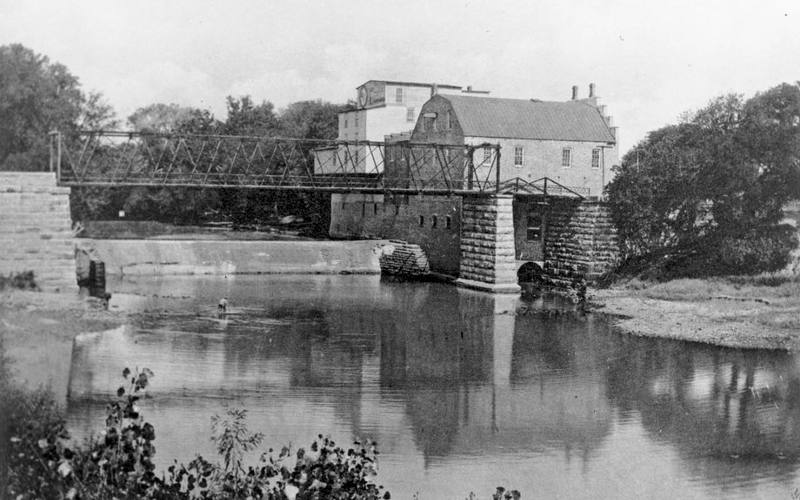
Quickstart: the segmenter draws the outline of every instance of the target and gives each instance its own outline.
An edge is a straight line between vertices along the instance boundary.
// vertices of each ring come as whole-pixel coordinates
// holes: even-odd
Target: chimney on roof
[[[577,85],[573,85],[572,88],[572,100],[577,100],[578,96],[578,87]]]
[[[589,86],[589,98],[591,98],[595,97],[595,85],[594,83],[590,83]]]
[[[431,89],[431,96],[437,95],[438,93],[438,85],[437,83],[433,83]]]

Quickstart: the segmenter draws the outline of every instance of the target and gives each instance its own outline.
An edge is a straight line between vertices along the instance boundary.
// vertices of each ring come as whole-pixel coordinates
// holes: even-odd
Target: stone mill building
[[[331,195],[331,235],[337,237],[375,237],[401,240],[417,244],[426,252],[432,271],[458,277],[458,284],[496,292],[519,291],[517,274],[520,268],[534,266],[547,284],[562,286],[596,278],[617,260],[616,240],[610,219],[602,200],[604,186],[612,179],[611,167],[618,162],[618,131],[590,85],[587,98],[578,98],[578,88],[573,86],[571,99],[564,101],[496,98],[484,94],[435,92],[421,107],[412,128],[387,135],[382,176],[401,180],[409,175],[409,163],[402,155],[392,155],[392,148],[434,143],[460,146],[444,153],[444,162],[463,163],[470,179],[491,175],[497,188],[490,196],[434,194],[402,195],[352,193]],[[421,168],[437,169],[436,161]]]

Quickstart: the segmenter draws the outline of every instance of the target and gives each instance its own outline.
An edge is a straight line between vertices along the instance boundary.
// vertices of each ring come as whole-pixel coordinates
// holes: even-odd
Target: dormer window
[[[436,121],[437,113],[425,113],[423,116],[423,131],[436,131]]]

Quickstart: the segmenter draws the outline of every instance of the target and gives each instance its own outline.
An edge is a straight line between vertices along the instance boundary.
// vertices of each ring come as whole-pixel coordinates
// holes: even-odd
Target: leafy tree
[[[73,139],[78,128],[102,128],[115,126],[113,110],[103,101],[100,93],[85,93],[81,90],[78,79],[62,64],[49,62],[49,58],[19,44],[0,46],[0,170],[19,170],[26,171],[46,169],[49,161],[49,144],[48,133],[53,130],[60,130],[67,140]]]
[[[196,113],[202,114],[203,110],[197,110],[188,107],[184,107],[174,104],[155,103],[138,109],[128,117],[128,122],[134,130],[138,132],[171,133],[175,132]]]
[[[797,243],[794,232],[780,225],[783,207],[789,200],[800,197],[800,85],[783,84],[745,101],[738,95],[727,95],[715,99],[699,112],[684,115],[682,122],[652,132],[624,157],[607,189],[610,206],[619,230],[624,255],[629,262],[657,268],[657,274],[667,275],[754,272],[777,269],[786,264],[791,250]]]
[[[312,139],[321,139],[332,140],[337,138],[338,132],[338,113],[342,110],[343,106],[319,100],[313,101],[299,101],[291,104],[281,112],[279,118],[282,135],[293,138]]]
[[[227,96],[227,119],[222,128],[223,133],[230,135],[265,136],[277,136],[281,125],[272,103],[264,100],[261,104],[255,105],[250,96],[244,96],[237,98]]]

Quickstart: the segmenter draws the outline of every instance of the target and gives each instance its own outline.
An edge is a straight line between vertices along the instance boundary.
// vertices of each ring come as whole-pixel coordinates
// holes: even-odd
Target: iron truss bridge
[[[581,188],[570,188],[547,178],[532,181],[500,176],[500,145],[450,145],[429,143],[356,141],[326,141],[268,137],[166,134],[99,130],[83,131],[69,135],[54,132],[50,134],[50,170],[56,172],[59,185],[73,187],[188,187],[411,194],[485,195],[500,194],[567,196],[581,198],[589,194]]]

